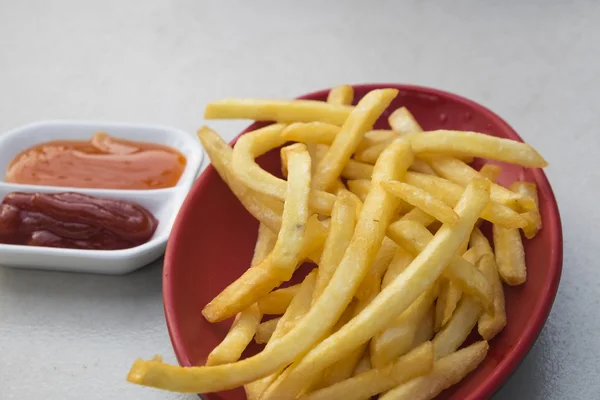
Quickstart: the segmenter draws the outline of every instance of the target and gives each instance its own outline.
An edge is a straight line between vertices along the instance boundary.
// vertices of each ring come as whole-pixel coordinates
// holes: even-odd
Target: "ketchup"
[[[107,199],[70,192],[49,194],[13,192],[7,195],[0,205],[0,243],[10,244],[95,250],[114,250],[134,247],[149,241],[157,228],[158,221],[148,210],[138,204],[117,200]]]
[[[65,140],[46,142],[26,149],[17,155],[10,163],[5,175],[6,182],[37,185],[82,188],[127,189],[157,189],[175,186],[179,180],[186,166],[186,159],[181,153],[170,147],[152,143],[130,141],[115,138],[105,133],[97,133],[88,141],[69,141]]]

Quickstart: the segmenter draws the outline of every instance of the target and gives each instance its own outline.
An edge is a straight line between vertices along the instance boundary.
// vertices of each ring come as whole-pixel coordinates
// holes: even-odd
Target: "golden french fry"
[[[411,113],[404,107],[401,107],[393,112],[388,118],[388,121],[393,130],[402,134],[412,134],[422,132],[422,128]],[[409,170],[432,175],[436,175],[435,171],[423,160],[417,157],[416,157],[413,164]]]
[[[366,349],[366,345],[361,345],[347,356],[333,364],[324,371],[323,378],[319,385],[315,389],[330,387],[335,384],[351,377],[361,360]]]
[[[499,165],[486,163],[482,166],[479,171],[480,174],[492,182],[496,182],[502,171],[502,169]]]
[[[272,263],[272,253],[265,260],[257,265],[248,269],[242,276],[232,283],[207,304],[201,312],[207,320],[211,322],[217,322],[231,317],[260,299],[281,283],[279,277],[272,273],[271,267]],[[308,220],[306,233],[303,243],[299,259],[301,260],[311,254],[323,245],[326,237],[327,231],[315,215]]]
[[[411,349],[412,350],[424,343],[431,340],[434,334],[435,306],[431,306],[430,310],[426,314],[422,320],[417,328],[414,339]]]
[[[454,284],[446,278],[440,278],[440,292],[436,303],[434,331],[437,332],[449,321],[462,295],[462,291]]]
[[[431,287],[424,292],[398,317],[393,322],[390,326],[383,331],[372,338],[370,344],[371,365],[375,368],[380,368],[391,363],[391,362],[410,350],[414,341],[419,324],[423,319],[429,310],[437,295],[437,287]]]
[[[509,187],[512,191],[522,194],[531,198],[534,200],[536,207],[522,214],[527,221],[527,225],[522,228],[526,238],[532,239],[542,227],[542,222],[539,210],[539,202],[535,183],[521,181],[517,181],[512,183]]]
[[[234,149],[231,164],[236,177],[244,184],[257,192],[262,193],[284,200],[287,192],[287,182],[271,174],[264,170],[256,163],[255,158],[264,153],[272,149],[279,147],[285,143],[285,139],[281,138],[281,132],[286,125],[280,124],[274,124],[246,134],[239,138]],[[310,194],[309,205],[314,211],[328,215],[330,214],[336,197],[333,194],[321,191],[316,191],[312,190]]]
[[[289,125],[282,131],[281,136],[287,141],[291,141],[314,144],[320,144],[329,146],[333,143],[335,136],[339,133],[340,127],[338,126],[321,122],[307,122],[303,123],[293,123]]]
[[[548,164],[538,152],[528,144],[508,139],[500,138],[477,132],[439,130],[418,134],[414,134],[409,137],[413,150],[416,154],[429,153],[444,155],[462,155],[478,157],[501,161],[529,167],[546,167]]]
[[[314,177],[317,172],[316,170],[316,166],[325,155],[327,152],[327,146],[314,144],[307,144],[307,150],[310,145],[312,150],[308,152],[311,154],[311,175]],[[328,191],[334,194],[339,190],[347,189],[339,177],[332,185]],[[282,161],[283,159],[283,153],[282,151]]]
[[[488,239],[484,236],[480,229],[476,227],[471,234],[470,241],[469,243],[471,248],[479,248],[482,253],[489,252],[493,254],[493,250],[489,243]]]
[[[280,319],[275,330],[271,338],[274,341],[283,337],[294,328],[303,317],[307,314],[310,309],[316,281],[317,270],[315,269],[308,274],[300,285],[298,292],[294,297],[286,311]],[[275,343],[270,341],[267,345],[270,347]]]
[[[324,102],[311,100],[274,100],[252,99],[225,99],[210,103],[206,106],[204,117],[206,119],[247,119],[259,121],[298,122],[311,122],[316,121],[328,123],[336,125],[342,125],[346,120],[354,108],[349,106],[329,104]]]
[[[358,179],[356,180],[348,180],[347,183],[349,190],[354,193],[363,203],[367,195],[371,188],[371,183],[370,179]]]
[[[434,217],[443,223],[454,224],[458,219],[458,217],[452,208],[447,205],[441,200],[424,190],[403,182],[393,181],[389,181],[385,182],[382,182],[382,186],[389,192],[410,204],[421,209],[430,215]]]
[[[294,297],[297,293],[300,287],[298,284],[291,286],[275,290],[259,299],[257,303],[262,314],[274,315],[283,314],[286,310]]]
[[[213,166],[221,177],[244,206],[254,217],[269,228],[272,232],[278,232],[281,225],[281,215],[283,211],[283,203],[276,199],[257,192],[247,187],[234,175],[231,163],[233,153],[233,149],[216,133],[207,127],[203,127],[196,132],[200,140],[211,161]]]
[[[418,173],[408,172],[405,177],[406,182],[414,186],[416,186],[433,194],[449,206],[454,207],[459,199],[464,189],[460,185],[443,178]],[[518,212],[504,205],[494,201],[490,201],[482,213],[482,218],[500,226],[512,228],[518,228],[526,226],[527,222]]]
[[[255,266],[264,260],[273,249],[274,246],[277,239],[277,234],[272,231],[264,224],[260,222],[259,226],[257,240],[256,242],[252,260],[251,261],[251,266]]]
[[[451,280],[464,292],[476,297],[487,308],[491,308],[493,301],[493,295],[491,286],[483,274],[464,258],[454,255],[451,258],[447,268],[443,272],[444,276]],[[422,225],[413,221],[405,221],[399,220],[388,227],[388,237],[393,240],[399,245],[416,256],[426,248],[428,243],[435,237]],[[441,229],[447,224],[444,224]]]
[[[282,317],[278,317],[261,323],[258,326],[254,338],[256,343],[261,344],[266,344],[271,338],[281,318]]]
[[[393,257],[386,271],[381,283],[381,287],[384,288],[390,284],[397,276],[407,268],[414,259],[412,255],[401,247],[396,246],[396,252]],[[389,242],[393,243],[394,242],[388,239]]]
[[[350,159],[344,167],[342,171],[342,177],[346,179],[366,179],[370,180],[373,172],[373,165],[363,163]],[[314,158],[317,163],[324,157],[328,150],[328,146],[322,145],[315,145],[316,147],[315,158]],[[313,170],[313,176],[317,172]]]
[[[393,139],[391,139],[387,142],[382,142],[369,147],[367,147],[361,150],[357,150],[354,156],[355,159],[359,161],[374,164],[377,160],[380,155],[385,149]]]
[[[379,291],[381,287],[382,276],[386,273],[387,269],[391,262],[395,254],[398,247],[393,241],[386,237],[385,237],[379,250],[365,277],[361,283],[355,295],[356,298],[364,301],[372,299]]]
[[[462,161],[455,158],[438,156],[426,159],[438,175],[460,185],[464,186],[474,179],[479,178],[483,178],[481,174]],[[508,189],[492,182],[490,195],[492,200],[505,205],[516,210],[522,206],[525,210],[530,210],[535,208],[535,202],[531,197],[512,192]]]
[[[343,85],[331,89],[328,95],[327,99],[327,103],[339,105],[351,105],[354,97],[354,91],[351,85]]]
[[[310,308],[316,281],[316,270],[311,271],[300,285],[300,289],[292,301],[284,314],[277,323],[268,343],[266,344],[265,349],[272,347],[276,341],[283,337],[296,326],[299,321],[306,315]],[[245,385],[246,391],[252,393],[252,397],[262,394],[267,387],[278,377],[283,368],[281,368],[271,374],[254,382]]]
[[[448,355],[434,362],[433,370],[428,374],[414,379],[389,391],[385,395],[380,396],[380,400],[429,400],[434,398],[445,389],[459,382],[478,366],[486,357],[489,347],[487,341],[482,341],[473,344],[470,346]]]
[[[328,235],[319,265],[316,284],[313,296],[313,304],[319,298],[328,284],[343,256],[345,251],[349,244],[353,235],[356,221],[356,203],[347,191],[341,190],[338,194],[332,213]]]
[[[462,296],[462,292],[459,287],[450,281],[445,281],[445,291],[441,289],[436,306],[436,312],[435,331],[438,332],[451,318]],[[459,250],[457,254],[462,254],[462,257],[470,263],[476,265],[481,255],[482,254],[475,249],[465,250],[469,242],[468,237],[463,244],[464,248]]]
[[[431,343],[427,342],[409,353],[403,356],[393,363],[382,368],[372,369],[331,386],[319,390],[300,397],[303,400],[328,400],[333,399],[356,400],[368,399],[375,395],[382,393],[410,380],[423,375],[431,371],[434,363],[432,347]]]
[[[505,301],[503,287],[497,269],[493,253],[489,252],[482,255],[478,263],[478,267],[483,273],[491,284],[494,292],[494,313],[483,313],[478,322],[478,333],[486,340],[490,340],[498,334],[506,325],[507,321],[505,307]]]
[[[470,296],[465,296],[461,299],[457,308],[451,318],[441,331],[437,333],[432,342],[434,347],[435,358],[438,359],[452,353],[457,350],[467,337],[477,323],[482,312],[482,306]]]
[[[373,172],[373,165],[368,164],[360,162],[350,159],[344,167],[342,171],[341,176],[346,179],[351,179],[355,180],[364,179],[370,180],[372,176]]]
[[[338,331],[325,339],[311,350],[300,360],[291,365],[265,393],[265,399],[276,399],[297,396],[304,388],[305,382],[311,382],[320,371],[348,354],[355,348],[378,332],[409,307],[412,302],[438,278],[461,244],[470,233],[482,210],[489,200],[489,183],[478,179],[469,184],[455,210],[461,219],[453,226],[443,225],[429,244],[419,254],[407,269],[383,290],[364,310]],[[378,164],[386,158],[386,153],[392,152],[395,142],[380,157]],[[363,215],[367,209],[368,204],[364,204]],[[371,239],[373,233],[364,238]],[[333,279],[338,276],[337,271]]]
[[[326,368],[318,385],[313,386],[310,391],[333,385],[338,382],[342,381],[351,377],[367,348],[366,344],[363,344],[355,349],[347,356],[337,361],[337,362]],[[371,299],[364,300],[353,301],[342,315],[334,327],[333,332],[337,331],[365,307]]]
[[[417,158],[416,158],[409,170],[415,172],[421,173],[429,175],[437,176],[437,175],[433,168],[425,161],[421,159]]]
[[[304,122],[306,123],[297,122],[289,125],[282,131],[281,136],[287,141],[301,142],[307,144],[316,144],[330,146],[333,142],[340,130],[339,126],[334,125],[321,122]],[[384,142],[389,144],[394,139],[399,137],[398,133],[390,130],[373,130],[365,133],[363,138],[359,144],[356,150],[361,151],[369,147],[375,146]]]
[[[400,218],[400,221],[413,221],[418,223],[424,226],[428,226],[432,224],[435,220],[435,218],[419,208],[414,208]]]
[[[404,106],[395,110],[388,118],[388,122],[394,131],[405,134],[418,132],[422,132],[422,128],[411,113]]]
[[[370,359],[369,348],[367,347],[364,352],[355,369],[352,375],[352,376],[356,376],[361,374],[371,369]]]
[[[392,130],[372,130],[365,133],[363,139],[357,149],[357,151],[363,150],[367,148],[378,144],[384,142],[389,143],[396,138],[400,137],[398,133]]]
[[[226,336],[220,344],[212,350],[207,359],[206,366],[224,364],[238,361],[247,346],[252,340],[256,332],[262,316],[257,305],[253,305],[237,315],[229,331]]]
[[[498,271],[504,282],[512,286],[521,284],[525,282],[527,275],[524,250],[520,231],[516,229],[508,229],[493,225],[493,237],[495,254]]]
[[[282,224],[275,245],[271,254],[271,272],[282,281],[286,281],[290,279],[300,260],[309,214],[308,203],[311,179],[311,161],[305,145],[297,143],[282,150],[287,154],[288,164],[288,178],[287,191],[282,218]]]
[[[370,130],[377,119],[387,107],[398,93],[396,89],[376,89],[366,94],[352,111],[336,136],[326,155],[320,162],[317,167],[317,172],[313,181],[313,188],[320,190],[327,190],[341,174],[344,167],[360,143],[365,133]]]

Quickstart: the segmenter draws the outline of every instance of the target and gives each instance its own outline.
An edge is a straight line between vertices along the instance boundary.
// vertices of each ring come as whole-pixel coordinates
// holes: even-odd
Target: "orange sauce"
[[[112,137],[105,133],[97,133],[88,141],[54,141],[42,143],[24,150],[12,160],[6,172],[5,180],[12,183],[83,188],[124,189],[156,189],[172,187],[177,184],[186,166],[186,159],[180,152],[167,146],[151,143],[129,141]]]

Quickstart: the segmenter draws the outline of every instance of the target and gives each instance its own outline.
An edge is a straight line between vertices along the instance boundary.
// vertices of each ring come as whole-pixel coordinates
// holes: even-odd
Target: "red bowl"
[[[209,324],[201,315],[202,308],[215,296],[249,266],[257,233],[257,222],[244,209],[218,175],[212,166],[208,166],[192,188],[183,205],[175,222],[167,248],[164,265],[163,292],[166,320],[175,353],[182,366],[203,365],[209,352],[221,341],[231,322]],[[538,187],[543,228],[534,239],[524,241],[529,280],[520,287],[505,287],[508,324],[501,334],[491,341],[489,355],[479,368],[458,384],[442,393],[440,399],[481,399],[490,397],[508,377],[527,353],[539,334],[550,311],[557,290],[562,268],[562,229],[557,204],[545,174],[539,169],[527,169],[512,165],[503,165],[500,183],[508,184],[516,180],[534,181]],[[399,89],[399,94],[378,122],[375,128],[389,128],[386,116],[398,107],[407,106],[425,130],[451,129],[483,132],[494,136],[523,141],[516,132],[503,120],[485,107],[459,96],[438,90],[414,86],[391,84],[354,85],[355,101],[373,89],[390,87]],[[261,166],[274,174],[280,174],[279,151],[273,151],[258,159]],[[203,395],[207,399],[245,399],[243,389],[237,389],[224,392]],[[302,96],[303,99],[326,100],[328,89]],[[253,124],[244,133],[265,125]],[[258,346],[248,349],[248,354],[256,353]]]

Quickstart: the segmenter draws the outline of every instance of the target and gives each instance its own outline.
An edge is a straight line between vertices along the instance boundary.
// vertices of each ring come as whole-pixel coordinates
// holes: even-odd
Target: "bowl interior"
[[[249,266],[257,233],[258,223],[247,213],[210,165],[196,182],[180,211],[169,242],[165,259],[163,290],[167,323],[174,348],[180,364],[186,366],[203,365],[209,352],[222,340],[232,321],[210,324],[201,315],[202,308],[206,304]],[[526,354],[538,335],[549,312],[558,286],[562,261],[562,241],[560,221],[556,202],[546,177],[541,170],[503,164],[501,183],[508,184],[516,180],[534,181],[538,187],[543,228],[533,240],[524,240],[529,279],[521,287],[505,287],[508,324],[501,334],[490,342],[490,353],[480,367],[459,384],[441,394],[440,399],[478,399],[490,396],[510,374]],[[376,87],[396,87],[401,92],[374,127],[382,129],[388,128],[387,115],[398,107],[407,106],[425,130],[448,129],[479,131],[495,136],[521,140],[511,127],[489,110],[464,98],[436,90],[404,85],[355,85],[355,101]],[[259,164],[272,173],[280,175],[279,151],[272,151],[259,158]],[[245,399],[243,390],[238,389],[203,396],[208,399]],[[328,90],[302,96],[308,99],[325,100]],[[250,355],[260,348],[254,344],[248,351]],[[481,165],[482,160],[474,160],[477,167]],[[257,128],[257,123],[247,130]]]

